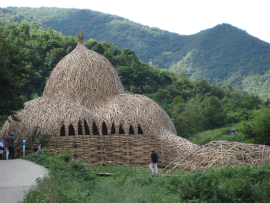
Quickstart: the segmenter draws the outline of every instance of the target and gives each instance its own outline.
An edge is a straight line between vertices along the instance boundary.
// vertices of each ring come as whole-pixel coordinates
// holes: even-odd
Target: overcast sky
[[[162,0],[106,0],[88,0],[84,1],[52,0],[1,0],[0,7],[6,7],[10,6],[21,7],[42,7],[77,8],[88,9],[116,15],[129,19],[129,20],[153,27],[157,27],[164,30],[181,34],[188,35],[197,33],[202,30],[213,27],[218,24],[224,23],[228,23],[241,29],[246,31],[250,34],[266,42],[270,43],[270,28],[269,24],[270,16],[270,0]]]

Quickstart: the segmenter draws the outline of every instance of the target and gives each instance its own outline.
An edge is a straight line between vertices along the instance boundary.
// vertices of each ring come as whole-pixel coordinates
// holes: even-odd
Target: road
[[[30,161],[18,159],[12,160],[0,160],[0,203],[16,203],[23,200],[25,194],[31,186],[36,184],[36,178],[43,177],[48,174],[49,171],[44,167],[40,165],[34,163]]]

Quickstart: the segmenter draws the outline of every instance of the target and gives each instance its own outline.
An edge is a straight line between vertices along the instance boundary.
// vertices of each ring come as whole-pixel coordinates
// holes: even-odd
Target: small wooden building
[[[238,132],[238,128],[234,129],[231,129],[229,132],[230,135],[234,135],[233,134]]]

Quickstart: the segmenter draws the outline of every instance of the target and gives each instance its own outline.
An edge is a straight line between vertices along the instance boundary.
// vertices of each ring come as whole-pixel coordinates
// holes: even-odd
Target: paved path
[[[36,184],[35,180],[39,177],[43,177],[44,175],[48,174],[48,170],[42,166],[34,163],[30,161],[18,159],[12,160],[0,160],[0,203],[16,203],[23,200],[25,194],[31,186]]]

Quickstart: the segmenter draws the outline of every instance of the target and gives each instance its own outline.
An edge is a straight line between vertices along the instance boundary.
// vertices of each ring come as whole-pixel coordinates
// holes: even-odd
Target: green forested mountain
[[[202,79],[206,79],[213,84],[218,83],[229,84],[235,87],[244,89],[251,93],[258,94],[266,99],[267,91],[266,75],[270,73],[270,44],[262,41],[237,28],[227,24],[218,25],[212,28],[193,35],[185,36],[142,25],[117,16],[102,13],[86,9],[44,8],[18,8],[11,7],[4,9],[0,9],[0,20],[4,20],[11,19],[19,22],[23,20],[34,21],[47,27],[51,27],[67,36],[69,35],[74,36],[81,25],[85,32],[85,40],[92,38],[99,42],[105,40],[109,41],[117,45],[120,49],[127,48],[133,50],[140,60],[148,63],[151,59],[154,65],[158,65],[159,68],[172,70],[178,72],[186,72],[187,76],[197,80]]]

